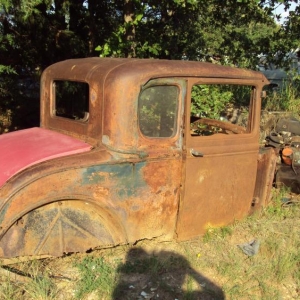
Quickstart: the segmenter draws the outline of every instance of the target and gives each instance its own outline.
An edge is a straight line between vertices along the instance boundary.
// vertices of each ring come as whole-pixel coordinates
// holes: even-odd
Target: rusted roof
[[[99,72],[102,78],[110,77],[110,73],[128,77],[129,76],[143,78],[155,78],[172,76],[185,77],[187,76],[192,77],[227,78],[246,79],[252,79],[262,81],[268,81],[262,73],[255,71],[203,62],[193,61],[171,60],[147,59],[110,58],[93,57],[93,58],[74,59],[62,61],[47,68],[46,71],[56,74],[56,78],[70,78],[70,74],[75,79],[89,81],[87,80],[95,75],[99,77]]]

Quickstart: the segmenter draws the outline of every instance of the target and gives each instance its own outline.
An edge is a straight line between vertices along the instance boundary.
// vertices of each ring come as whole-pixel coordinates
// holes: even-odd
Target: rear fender
[[[121,227],[115,221],[111,214],[88,202],[73,200],[66,200],[53,202],[35,209],[24,215],[8,229],[0,241],[0,256],[7,258],[21,256],[40,256],[44,255],[59,256],[68,253],[83,252],[100,247],[102,248],[116,245],[125,242]]]
[[[69,200],[80,200],[94,205],[95,210],[99,210],[99,215],[103,215],[102,219],[109,220],[114,224],[118,224],[116,230],[119,232],[114,239],[114,244],[133,242],[141,239],[162,238],[167,241],[173,238],[178,209],[181,173],[181,158],[176,157],[171,159],[133,162],[125,162],[110,164],[99,164],[78,168],[58,170],[41,170],[38,166],[30,170],[33,176],[27,176],[27,182],[21,175],[13,178],[1,189],[0,202],[0,218],[1,234],[0,238],[22,218],[24,219],[28,213],[40,209],[39,215],[46,219],[48,218],[47,207],[52,211],[56,212],[59,208],[51,206],[51,203],[65,203]],[[99,223],[103,222],[100,217]],[[37,220],[36,218],[27,218]]]
[[[108,222],[114,226],[113,231],[118,232],[115,235],[115,244],[127,241],[126,234],[120,219],[121,211],[118,215],[112,201],[109,198],[107,194],[107,188],[97,185],[97,193],[93,192],[92,186],[81,184],[83,169],[71,169],[73,170],[63,171],[58,173],[47,175],[26,184],[21,187],[6,199],[1,199],[0,218],[0,239],[3,237],[10,227],[30,212],[46,205],[57,202],[62,202],[72,200],[75,205],[80,202],[92,205],[98,214],[102,216],[103,220],[109,220]]]

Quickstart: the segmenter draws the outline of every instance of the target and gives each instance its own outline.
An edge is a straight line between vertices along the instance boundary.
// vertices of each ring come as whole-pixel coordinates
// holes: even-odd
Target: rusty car
[[[0,136],[0,257],[4,258],[45,255],[60,256],[68,253],[83,252],[98,248],[138,242],[144,239],[174,240],[181,241],[201,236],[208,228],[223,226],[241,219],[266,205],[269,201],[276,159],[272,147],[259,147],[261,100],[264,86],[269,82],[261,72],[201,62],[147,59],[105,58],[94,57],[68,60],[53,64],[44,70],[40,83],[40,126],[7,133]]]

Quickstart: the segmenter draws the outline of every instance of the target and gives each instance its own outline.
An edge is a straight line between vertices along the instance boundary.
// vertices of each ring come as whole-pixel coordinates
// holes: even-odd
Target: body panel
[[[66,252],[82,251],[82,247],[76,248],[80,243],[76,242],[76,235],[73,236],[74,244],[72,249],[66,241],[61,242],[62,246],[53,249],[50,242],[48,247],[40,247],[35,238],[28,239],[25,249],[21,246],[26,234],[23,230],[22,224],[28,219],[27,214],[50,203],[61,202],[64,207],[66,201],[72,200],[72,209],[82,212],[83,203],[89,204],[97,215],[101,217],[102,224],[111,234],[109,239],[96,239],[98,244],[93,240],[87,240],[85,246],[87,251],[90,247],[106,246],[135,241],[146,238],[163,237],[170,240],[173,236],[178,207],[181,166],[181,160],[177,158],[154,161],[141,161],[133,162],[94,164],[89,166],[73,168],[63,168],[54,172],[42,172],[43,176],[33,179],[25,185],[19,186],[15,193],[2,202],[0,218],[2,227],[0,234],[4,237],[0,243],[3,256],[30,255],[29,249],[37,251],[33,254],[39,255],[43,254],[60,255]],[[46,217],[35,222],[41,223],[30,237],[39,236],[45,220],[50,218]],[[60,232],[58,230],[56,238],[49,234],[49,240],[57,238],[57,243],[68,235],[59,236]],[[12,239],[12,235],[19,238]],[[68,222],[67,228],[71,226]],[[32,242],[31,247],[27,246]],[[77,228],[81,226],[77,223]],[[82,236],[78,236],[79,241]]]
[[[52,65],[45,70],[41,79],[41,128],[27,132],[36,139],[41,133],[41,139],[37,143],[24,140],[27,150],[23,166],[17,168],[13,176],[5,177],[6,183],[0,189],[0,256],[40,255],[44,254],[57,255],[109,246],[157,237],[167,241],[175,237],[186,239],[200,235],[210,226],[224,225],[249,214],[254,193],[257,171],[260,101],[260,94],[263,85],[268,83],[265,77],[258,72],[198,62],[137,59],[99,58],[69,60]],[[257,90],[251,108],[251,116],[248,132],[238,135],[220,135],[192,138],[189,132],[190,124],[191,88],[194,83],[200,81],[206,83],[239,83],[252,85]],[[138,106],[141,93],[149,86],[177,86],[178,107],[172,116],[176,120],[171,136],[146,136],[139,126]],[[64,80],[87,83],[89,96],[88,111],[82,119],[68,119],[56,114],[55,80]],[[204,153],[202,158],[191,155],[193,151]],[[45,138],[50,131],[53,138]],[[161,102],[166,100],[162,95]]]
[[[249,123],[247,131],[236,134],[231,132],[231,134],[216,134],[208,136],[192,136],[189,132],[189,127],[186,125],[185,144],[185,165],[183,169],[184,175],[183,193],[178,214],[177,233],[178,240],[185,240],[205,233],[206,230],[212,227],[220,227],[231,223],[246,216],[250,212],[252,203],[257,171],[257,162],[259,150],[258,140],[259,132],[259,121],[260,93],[263,82],[247,80],[249,81],[230,79],[219,80],[213,79],[201,79],[201,83],[245,84],[255,87],[250,105]],[[191,95],[187,94],[187,106],[186,111],[189,111]],[[186,124],[190,123],[189,114],[186,114]],[[190,85],[197,83],[196,79],[190,81]],[[192,153],[201,153],[201,156],[196,156]],[[188,87],[188,92],[192,89]]]

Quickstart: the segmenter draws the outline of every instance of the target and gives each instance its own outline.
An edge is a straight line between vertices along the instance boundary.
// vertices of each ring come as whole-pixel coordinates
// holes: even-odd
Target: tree
[[[22,86],[26,78],[37,81],[46,66],[65,59],[100,55],[101,56],[203,60],[252,68],[256,67],[258,55],[262,53],[269,54],[269,58],[278,57],[282,59],[289,50],[298,46],[300,23],[300,12],[299,5],[288,21],[280,26],[275,21],[274,8],[280,4],[288,8],[292,2],[299,3],[296,0],[169,0],[72,0],[0,0],[0,106],[2,112],[14,108],[12,118],[17,121],[16,112],[28,109],[26,93],[21,93],[14,87],[18,84]]]
[[[257,62],[257,56],[261,53],[267,53],[286,52],[291,42],[284,42],[286,32],[274,21],[273,9],[277,1],[271,1],[267,7],[265,1],[249,0],[226,0],[222,1],[216,0],[175,0],[150,0],[141,2],[136,0],[120,0],[115,2],[119,16],[124,14],[124,20],[118,18],[116,29],[105,41],[96,48],[100,52],[100,56],[148,57],[174,59],[181,59],[184,54],[190,59],[207,60],[213,56],[220,58],[222,63],[238,64],[242,66],[254,68]]]

